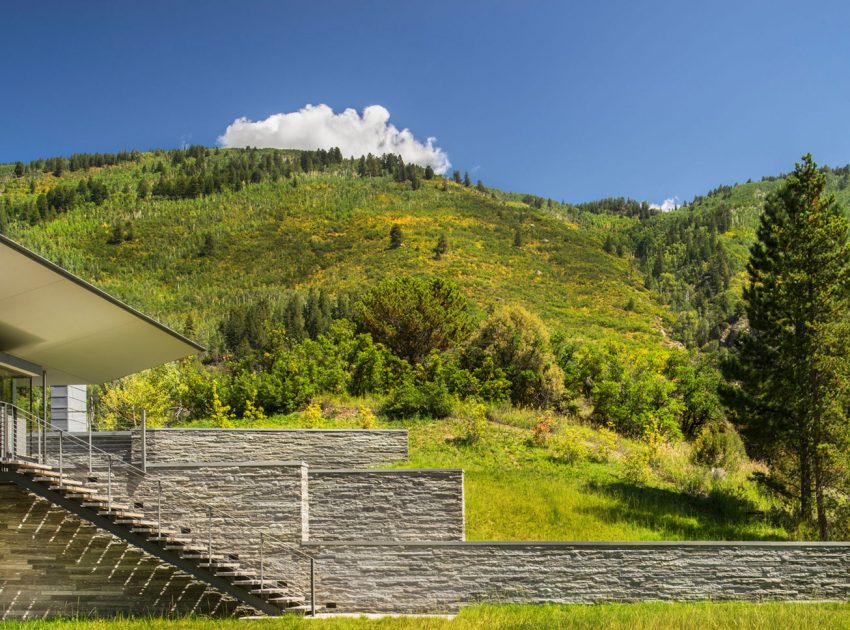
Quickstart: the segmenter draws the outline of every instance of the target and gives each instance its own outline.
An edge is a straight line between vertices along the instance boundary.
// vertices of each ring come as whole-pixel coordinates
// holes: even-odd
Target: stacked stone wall
[[[462,541],[464,537],[464,482],[462,470],[434,469],[358,470],[310,470],[308,476],[309,514],[309,539],[315,541],[359,540],[375,538],[383,540],[419,540]]]

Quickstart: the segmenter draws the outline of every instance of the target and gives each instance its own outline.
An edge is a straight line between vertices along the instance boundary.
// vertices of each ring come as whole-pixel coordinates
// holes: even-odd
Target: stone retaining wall
[[[308,543],[303,548],[317,557],[318,601],[335,602],[341,611],[376,612],[452,612],[464,605],[479,602],[525,602],[590,603],[659,600],[784,600],[788,601],[843,600],[850,598],[850,543],[437,543],[363,543]]]
[[[262,532],[266,575],[284,580],[305,592],[310,567],[295,551],[307,534],[308,521],[307,482],[307,466],[299,462],[254,462],[224,464],[149,464],[147,475],[127,475],[125,469],[113,468],[112,495],[115,501],[130,504],[132,509],[144,512],[148,519],[155,520],[161,515],[162,526],[179,528],[198,545],[207,548],[211,538],[213,554],[236,554],[241,565],[259,570]],[[106,475],[98,472],[95,484],[103,496],[107,493]],[[162,490],[161,507],[158,511],[160,486]]]
[[[110,431],[106,432],[91,432],[91,443],[93,448],[92,457],[92,463],[95,468],[106,465],[106,457],[103,453],[111,454],[116,460],[130,462],[131,454],[131,431]],[[89,434],[84,432],[64,432],[62,447],[64,463],[71,465],[87,466],[89,455],[88,446]],[[54,431],[41,436],[43,453],[49,463],[58,466],[59,446],[59,433]],[[34,434],[31,438],[31,453],[35,456],[38,452],[38,436]]]
[[[147,434],[147,462],[152,463],[226,462],[253,461],[301,461],[313,467],[330,468],[365,468],[407,460],[408,438],[406,430],[241,429],[148,429]],[[141,431],[132,431],[133,462],[141,462]]]
[[[235,464],[158,464],[149,466],[147,476],[132,475],[128,478],[120,469],[115,469],[112,487],[113,496],[117,502],[128,502],[151,518],[156,517],[160,486],[162,491],[161,514],[163,525],[190,527],[192,536],[207,542],[209,526],[208,507],[212,507],[213,547],[236,553],[259,547],[259,535],[261,531],[293,543],[301,542],[307,522],[307,467],[299,462],[271,462]],[[99,475],[97,484],[102,495],[106,493],[105,475]]]
[[[235,601],[153,557],[65,511],[11,484],[0,484],[0,577],[0,616],[4,619],[29,619],[62,616],[117,616],[140,615],[169,616],[189,614],[232,615],[236,609]]]
[[[462,541],[464,537],[464,512],[463,471],[443,469],[349,470],[308,470],[309,515],[309,539],[315,541],[359,540],[373,538],[384,540],[421,540]]]

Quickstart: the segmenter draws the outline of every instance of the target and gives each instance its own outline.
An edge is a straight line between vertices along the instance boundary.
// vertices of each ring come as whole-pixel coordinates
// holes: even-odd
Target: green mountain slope
[[[187,314],[193,314],[203,341],[209,341],[217,321],[229,305],[266,296],[274,300],[287,292],[314,286],[357,292],[388,276],[413,273],[454,279],[480,309],[513,301],[541,315],[552,328],[580,338],[614,337],[636,345],[664,343],[659,323],[662,313],[627,258],[608,253],[602,247],[605,236],[629,221],[620,217],[568,216],[563,211],[544,209],[440,179],[420,180],[418,189],[389,177],[357,177],[350,161],[322,171],[296,172],[289,177],[244,184],[239,191],[227,190],[189,199],[139,198],[136,187],[143,180],[155,186],[162,163],[169,174],[184,168],[168,164],[168,154],[147,153],[114,166],[62,172],[60,177],[39,171],[16,178],[8,167],[0,180],[9,213],[57,187],[76,186],[89,180],[104,184],[110,194],[99,204],[89,200],[48,219],[31,222],[7,219],[7,234],[140,309],[180,328]],[[210,150],[205,162],[243,160],[251,150]],[[402,227],[403,247],[389,250],[388,232],[396,224]],[[449,250],[438,261],[432,253],[441,234],[448,238]],[[258,156],[279,153],[297,162],[297,153],[257,151]],[[523,244],[515,247],[517,231]]]
[[[670,312],[669,326],[674,336],[689,345],[710,348],[725,337],[729,329],[742,316],[741,292],[746,280],[746,264],[766,197],[783,184],[784,177],[765,177],[760,181],[719,187],[672,212],[659,214],[628,228],[626,233],[645,278],[645,284]],[[828,189],[845,208],[850,208],[850,167],[846,166],[837,169],[823,168],[828,177]]]
[[[565,404],[549,410],[514,410],[509,405],[459,400],[446,420],[391,420],[379,413],[379,426],[410,425],[413,465],[467,467],[469,523],[472,538],[654,539],[787,537],[780,519],[760,520],[751,514],[780,510],[780,502],[749,477],[765,471],[739,453],[727,476],[715,474],[718,462],[694,459],[700,449],[698,432],[662,439],[661,417],[684,426],[686,413],[706,425],[724,422],[712,396],[717,380],[710,356],[674,352],[670,335],[693,346],[706,346],[736,316],[744,263],[764,196],[780,183],[773,180],[720,189],[672,213],[655,214],[644,204],[616,199],[578,206],[563,205],[529,195],[465,186],[389,160],[342,160],[321,152],[196,149],[48,160],[25,165],[0,165],[0,226],[6,234],[180,331],[191,314],[199,341],[220,350],[218,326],[234,306],[267,298],[274,304],[316,286],[334,293],[360,293],[386,278],[407,274],[453,279],[483,317],[489,308],[514,302],[541,316],[549,328],[570,340],[615,341],[613,350],[598,344],[559,344],[557,361],[564,372]],[[302,379],[301,368],[343,355],[329,341],[280,344],[277,358],[243,362],[222,352],[206,366],[186,365],[104,388],[100,408],[147,408],[149,421],[224,426],[374,426],[372,412],[407,390],[393,382],[355,393],[342,387],[295,390],[297,383],[316,384],[313,372]],[[438,377],[417,367],[409,378],[431,398]],[[401,228],[401,247],[390,248],[391,227]],[[433,252],[441,235],[449,246],[440,257]],[[161,394],[179,380],[170,402]],[[274,417],[261,418],[254,403]],[[837,190],[844,174],[831,176]],[[340,359],[338,374],[351,367]]]

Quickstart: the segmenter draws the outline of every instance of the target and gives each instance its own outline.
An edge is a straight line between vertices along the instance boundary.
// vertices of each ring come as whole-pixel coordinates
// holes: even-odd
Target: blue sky
[[[245,116],[254,120],[324,102],[336,111],[378,104],[390,111],[392,123],[422,139],[433,135],[454,165],[491,185],[576,202],[607,196],[629,196],[656,202],[675,196],[685,200],[716,186],[787,170],[807,150],[821,163],[840,165],[850,162],[850,4],[807,2],[306,2],[95,1],[19,3],[0,18],[0,55],[5,62],[0,94],[0,162],[79,152],[179,146],[183,143],[213,144],[235,118]]]

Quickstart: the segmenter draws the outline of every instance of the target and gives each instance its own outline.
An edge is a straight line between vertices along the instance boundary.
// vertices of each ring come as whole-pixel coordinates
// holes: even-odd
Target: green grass
[[[466,526],[468,540],[784,540],[790,537],[785,530],[752,513],[769,511],[773,500],[748,478],[750,467],[719,481],[713,481],[709,470],[689,462],[690,445],[681,442],[665,446],[658,462],[646,478],[635,478],[630,466],[639,444],[619,436],[615,448],[608,454],[600,452],[603,433],[565,418],[551,418],[556,426],[555,435],[583,445],[584,455],[572,464],[557,460],[553,448],[534,446],[531,428],[539,415],[528,411],[496,410],[490,414],[501,422],[488,422],[482,441],[473,445],[466,442],[462,406],[457,417],[441,420],[378,421],[377,428],[408,428],[411,457],[404,467],[465,469]],[[327,399],[325,416],[315,428],[359,428],[356,409],[360,405],[375,406],[375,400]],[[232,427],[292,428],[307,426],[303,412],[269,418],[261,423],[234,421]],[[199,427],[212,426],[210,422],[195,422],[187,426]]]
[[[551,449],[536,447],[529,442],[530,431],[490,424],[483,442],[472,445],[464,443],[462,420],[406,422],[410,429],[411,451],[409,467],[456,467],[465,469],[468,540],[690,540],[781,539],[787,537],[783,530],[746,515],[767,505],[767,500],[758,494],[748,481],[740,489],[727,486],[719,487],[707,494],[685,492],[667,477],[676,472],[661,469],[650,479],[637,481],[630,478],[627,467],[629,443],[622,444],[625,454],[615,453],[609,461],[593,461],[589,458],[568,464],[553,460]]]
[[[318,630],[347,630],[351,629],[402,630],[415,629],[438,630],[484,630],[556,628],[582,630],[599,628],[637,630],[682,630],[694,628],[709,630],[732,629],[750,630],[763,629],[825,629],[850,627],[850,604],[840,603],[699,603],[658,603],[586,605],[484,605],[467,608],[453,619],[426,617],[389,617],[374,619],[343,617],[313,620],[294,617],[251,621],[192,618],[173,619],[65,620],[17,622],[0,622],[0,630],[63,630],[67,628],[78,630],[102,630],[120,628],[131,630],[200,630],[250,628],[261,630],[314,628]]]

